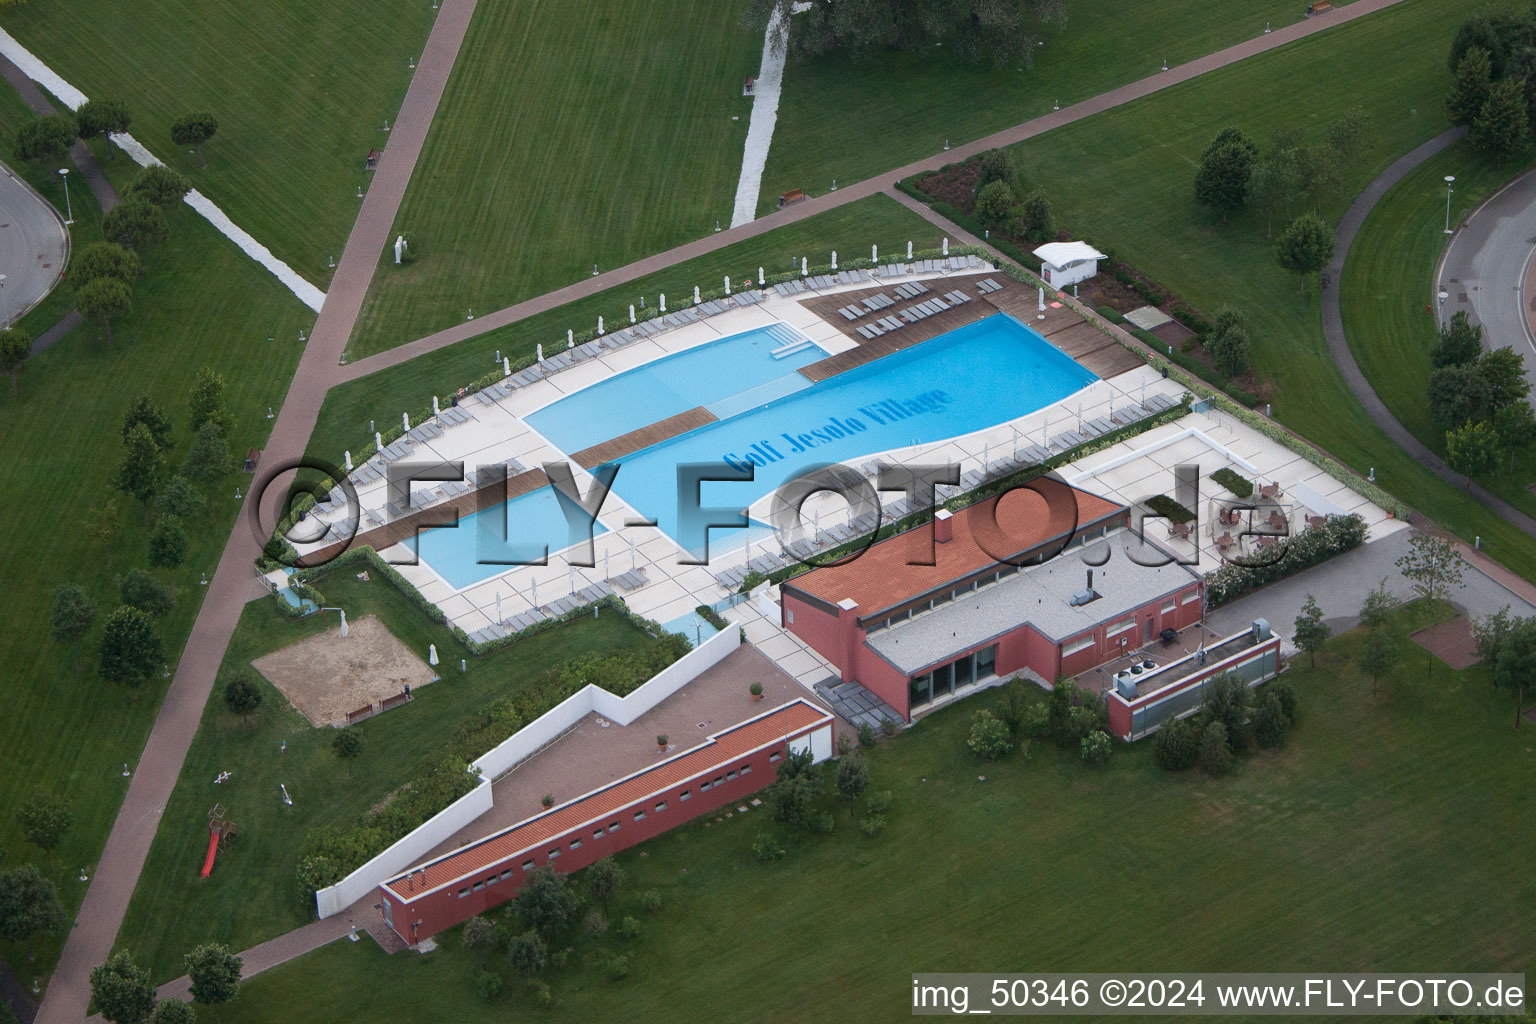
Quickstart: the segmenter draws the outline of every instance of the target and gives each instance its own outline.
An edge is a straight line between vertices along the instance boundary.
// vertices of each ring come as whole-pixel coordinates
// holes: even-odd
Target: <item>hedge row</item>
[[[1270,583],[1316,565],[1336,555],[1360,546],[1366,539],[1368,528],[1360,514],[1328,517],[1323,524],[1308,527],[1287,541],[1283,555],[1273,563],[1265,565],[1242,565],[1227,563],[1206,575],[1208,607],[1217,607]]]

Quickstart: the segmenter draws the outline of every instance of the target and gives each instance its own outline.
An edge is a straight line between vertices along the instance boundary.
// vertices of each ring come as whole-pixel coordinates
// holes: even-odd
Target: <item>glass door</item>
[[[976,653],[976,679],[981,680],[995,674],[996,645],[992,645]]]
[[[915,708],[928,703],[931,699],[931,691],[932,673],[928,673],[921,676],[915,677],[909,682],[909,708]]]

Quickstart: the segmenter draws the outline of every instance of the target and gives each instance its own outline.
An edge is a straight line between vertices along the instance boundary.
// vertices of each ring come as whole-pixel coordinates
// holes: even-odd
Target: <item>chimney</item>
[[[952,538],[952,513],[942,508],[934,516],[934,539],[936,543],[948,543]]]
[[[1093,570],[1090,568],[1086,570],[1086,590],[1093,591]]]

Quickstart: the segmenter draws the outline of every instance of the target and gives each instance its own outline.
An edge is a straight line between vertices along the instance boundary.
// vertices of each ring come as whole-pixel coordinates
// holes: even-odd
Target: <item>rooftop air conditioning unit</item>
[[[1127,673],[1123,671],[1116,675],[1114,680],[1117,692],[1124,698],[1132,698],[1138,695],[1135,680]]]
[[[1097,595],[1093,590],[1089,589],[1075,592],[1069,600],[1069,604],[1074,607],[1084,605],[1093,601]]]
[[[1252,643],[1258,643],[1270,637],[1271,633],[1270,625],[1266,619],[1259,618],[1252,621]]]

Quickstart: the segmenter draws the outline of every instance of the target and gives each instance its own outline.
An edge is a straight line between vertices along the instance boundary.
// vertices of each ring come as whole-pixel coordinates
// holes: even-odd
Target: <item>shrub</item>
[[[1288,725],[1294,725],[1297,720],[1297,700],[1294,689],[1288,681],[1282,679],[1272,681],[1264,687],[1266,694],[1275,696],[1279,702],[1286,719]]]
[[[1253,731],[1255,739],[1262,748],[1274,748],[1283,745],[1290,724],[1278,697],[1272,692],[1266,692],[1259,701],[1253,716]]]
[[[992,760],[1000,759],[1012,750],[1014,743],[1006,724],[993,715],[990,710],[982,709],[975,713],[967,740],[967,745],[974,754],[985,759]]]
[[[628,940],[632,940],[638,937],[641,932],[641,927],[639,922],[635,917],[625,915],[622,919],[620,924],[617,929],[617,934],[622,938]]]
[[[1210,474],[1210,478],[1239,498],[1248,498],[1253,492],[1254,486],[1251,481],[1229,468],[1223,467]]]
[[[1235,752],[1241,752],[1247,748],[1248,716],[1251,693],[1246,682],[1234,673],[1226,672],[1207,683],[1203,704],[1203,713],[1208,721],[1220,722],[1224,727],[1227,740]]]
[[[641,909],[648,913],[654,913],[660,910],[663,900],[661,893],[656,889],[652,888],[641,892],[637,898]]]
[[[1091,764],[1101,764],[1109,758],[1112,747],[1111,736],[1102,730],[1095,729],[1081,740],[1081,755],[1083,760]]]
[[[749,687],[749,693],[754,697],[763,695],[763,685],[759,682],[753,682]]]
[[[823,810],[812,815],[809,822],[810,831],[817,834],[829,834],[834,830],[835,820],[831,811]]]
[[[887,823],[884,815],[871,814],[860,820],[860,832],[867,838],[873,837],[884,831]]]
[[[998,229],[1012,214],[1013,208],[1017,200],[1013,190],[1006,181],[997,180],[991,182],[979,190],[973,211],[977,220],[990,229]]]
[[[978,159],[978,176],[976,186],[979,191],[994,181],[1011,182],[1014,176],[1014,167],[1009,152],[1005,149],[994,149],[984,152]]]
[[[901,722],[888,716],[883,716],[881,722],[881,729],[884,735],[888,737],[892,737],[898,734],[901,730]]]
[[[752,851],[756,859],[760,862],[767,862],[780,860],[786,856],[786,851],[775,835],[768,832],[762,832],[757,835],[752,845]]]
[[[500,974],[492,971],[485,971],[478,974],[477,985],[479,993],[485,1000],[490,1001],[496,998],[503,989],[503,980]]]
[[[1164,723],[1154,737],[1153,749],[1154,761],[1168,771],[1183,771],[1193,766],[1199,757],[1201,734],[1193,719],[1180,719],[1174,718]]]
[[[1030,708],[1024,683],[1016,678],[1003,685],[1002,698],[998,706],[998,715],[1008,728],[1011,735],[1016,739],[1023,738],[1026,718]]]
[[[608,920],[601,910],[594,907],[589,910],[583,919],[583,930],[588,934],[594,936],[600,936],[608,930]]]
[[[851,753],[855,748],[855,742],[853,738],[844,731],[838,734],[836,745],[837,752],[839,757],[845,757]]]
[[[616,981],[624,979],[628,974],[629,966],[628,957],[623,955],[615,955],[607,961],[606,968],[609,978]]]
[[[1188,523],[1195,519],[1195,514],[1186,507],[1174,499],[1166,495],[1158,494],[1146,500],[1145,505],[1154,512],[1176,524]]]
[[[542,807],[549,808],[553,806],[555,801],[553,795],[546,793],[541,798],[540,802]]]
[[[1107,321],[1112,324],[1119,325],[1125,323],[1124,318],[1121,313],[1109,306],[1102,305],[1095,308],[1096,312]]]
[[[1261,564],[1225,564],[1207,575],[1208,607],[1214,608],[1265,585],[1320,563],[1336,555],[1359,546],[1366,539],[1367,527],[1362,517],[1352,513],[1344,516],[1331,516],[1322,524],[1305,528],[1302,532],[1286,540],[1283,554],[1272,562]],[[1390,499],[1384,498],[1390,508],[1396,505]]]
[[[860,746],[867,748],[873,748],[876,744],[876,735],[874,729],[867,722],[860,724],[858,731],[858,738]]]
[[[1068,728],[1064,738],[1067,743],[1085,738],[1105,724],[1106,716],[1103,705],[1096,702],[1076,705],[1071,708],[1068,717]]]
[[[866,800],[866,809],[871,816],[883,816],[889,811],[893,798],[892,791],[886,790],[871,793]]]
[[[565,969],[569,958],[569,951],[563,947],[562,949],[549,953],[548,958],[549,966],[555,969]]]
[[[1024,714],[1022,726],[1024,735],[1033,739],[1044,739],[1049,737],[1051,733],[1050,708],[1048,704],[1043,702],[1030,705]]]
[[[535,1001],[539,1006],[547,1008],[552,1005],[553,1000],[552,991],[548,983],[541,981],[536,981],[532,983]]]
[[[1200,768],[1211,776],[1222,776],[1230,770],[1234,761],[1234,755],[1229,744],[1226,730],[1221,722],[1213,721],[1206,726],[1202,738],[1199,759]]]

